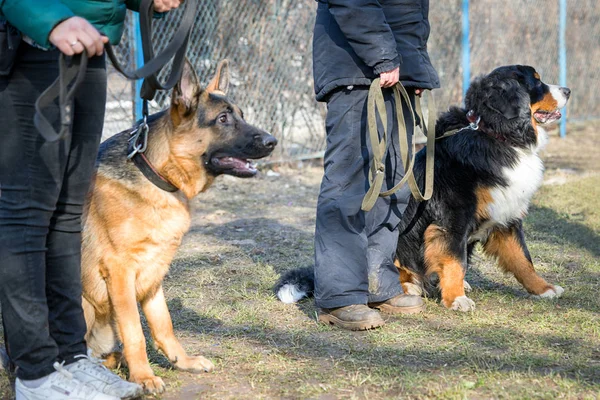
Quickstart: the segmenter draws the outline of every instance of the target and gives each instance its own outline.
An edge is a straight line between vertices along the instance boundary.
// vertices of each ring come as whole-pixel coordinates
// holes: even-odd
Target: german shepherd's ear
[[[172,104],[176,105],[183,112],[195,108],[197,101],[197,96],[200,90],[198,77],[191,63],[186,57],[181,78],[174,88],[172,96]]]
[[[213,78],[208,85],[206,89],[209,93],[214,92],[220,92],[223,94],[227,94],[228,89],[230,80],[229,77],[229,61],[226,59],[219,62],[215,76]]]

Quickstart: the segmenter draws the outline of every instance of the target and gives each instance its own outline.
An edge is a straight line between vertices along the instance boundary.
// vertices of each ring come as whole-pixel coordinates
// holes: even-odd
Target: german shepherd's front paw
[[[560,297],[563,294],[564,290],[561,286],[555,285],[551,285],[551,288],[549,288],[542,293],[538,295],[532,295],[531,297],[535,299],[552,299]]]
[[[475,303],[471,299],[466,296],[459,296],[452,300],[448,300],[444,299],[443,302],[444,306],[454,311],[458,311],[467,312],[475,310]]]
[[[102,357],[104,361],[103,362],[104,366],[110,369],[117,369],[123,366],[127,368],[127,363],[125,358],[121,352],[116,351],[106,355]]]
[[[141,376],[135,376],[131,375],[129,380],[142,386],[145,394],[155,394],[164,392],[165,388],[165,384],[161,378],[153,375]]]
[[[213,363],[209,360],[204,357],[200,356],[190,357],[186,356],[177,359],[173,364],[175,368],[189,372],[196,373],[209,372],[213,371],[214,367]]]

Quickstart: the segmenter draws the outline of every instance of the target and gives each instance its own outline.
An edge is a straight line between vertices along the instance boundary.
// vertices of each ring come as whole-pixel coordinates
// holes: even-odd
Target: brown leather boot
[[[369,307],[377,309],[384,313],[391,314],[412,314],[421,312],[425,309],[425,304],[423,300],[420,296],[403,294],[401,294],[382,302],[367,303]]]
[[[384,325],[384,321],[378,312],[362,304],[357,304],[331,309],[327,309],[323,308],[319,309],[319,321],[337,326],[344,329],[355,331],[372,329]]]

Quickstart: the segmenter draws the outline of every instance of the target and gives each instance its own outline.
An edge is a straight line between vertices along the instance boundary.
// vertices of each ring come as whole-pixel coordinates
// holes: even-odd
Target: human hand
[[[422,89],[418,88],[420,89],[415,89],[415,94],[420,97],[421,96],[425,89]]]
[[[182,0],[154,0],[154,10],[157,12],[166,12],[176,8],[184,1]]]
[[[380,85],[382,88],[386,88],[391,87],[397,83],[398,83],[399,79],[399,67],[397,67],[391,71],[383,72],[380,75]]]
[[[108,42],[108,37],[101,35],[96,28],[83,18],[75,16],[67,19],[56,25],[50,33],[49,37],[49,41],[63,53],[68,56],[81,53],[86,49],[88,57],[102,54],[104,49],[104,44]]]

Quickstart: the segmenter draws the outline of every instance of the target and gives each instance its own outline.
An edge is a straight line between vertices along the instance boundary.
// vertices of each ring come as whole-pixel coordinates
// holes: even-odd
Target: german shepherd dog
[[[190,223],[190,200],[210,187],[217,175],[226,174],[241,177],[252,177],[258,172],[248,160],[269,156],[277,142],[274,137],[244,121],[242,111],[226,97],[228,82],[228,63],[222,60],[215,76],[205,89],[200,88],[198,78],[190,64],[186,63],[180,80],[174,89],[170,108],[150,117],[147,147],[144,156],[157,176],[174,186],[175,191],[166,191],[153,184],[127,157],[129,135],[128,131],[113,136],[101,145],[94,187],[90,192],[87,212],[84,218],[82,259],[83,306],[88,330],[86,340],[94,355],[105,357],[107,367],[115,367],[123,355],[132,381],[141,384],[147,393],[163,392],[165,383],[150,368],[138,308],[139,302],[146,317],[154,342],[175,368],[191,372],[212,371],[213,363],[201,356],[189,356],[175,337],[162,286],[163,279]],[[123,343],[123,353],[115,352],[119,341]]]
[[[453,129],[461,129],[457,134],[439,140],[436,145],[434,173],[435,180],[433,196],[429,201],[419,203],[411,198],[399,227],[400,234],[395,262],[400,271],[400,279],[405,293],[419,295],[439,289],[442,303],[447,308],[459,311],[472,311],[476,304],[464,293],[469,287],[464,278],[469,259],[477,243],[481,243],[484,254],[496,259],[500,268],[505,272],[513,274],[529,293],[540,298],[557,298],[564,292],[563,287],[547,283],[535,270],[525,242],[522,221],[526,214],[532,197],[543,181],[543,163],[538,154],[548,141],[545,129],[561,119],[560,109],[566,105],[570,94],[569,89],[543,83],[535,69],[529,66],[514,65],[501,67],[473,81],[466,95],[465,108],[453,107],[438,118],[436,126],[436,138]],[[293,303],[314,291],[312,268],[293,270],[286,273],[275,287],[276,294],[282,302]],[[423,183],[425,167],[425,149],[416,154],[414,169],[416,180]]]

